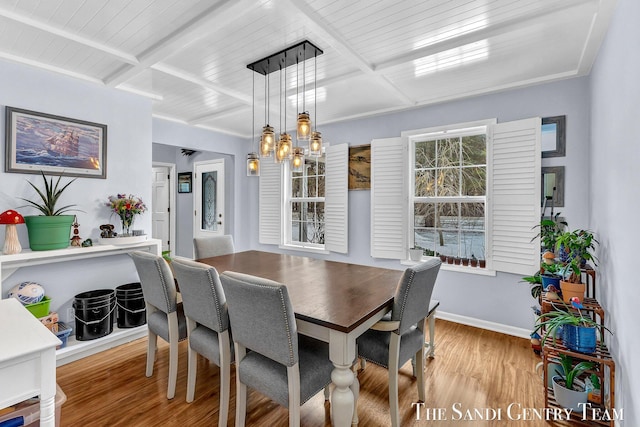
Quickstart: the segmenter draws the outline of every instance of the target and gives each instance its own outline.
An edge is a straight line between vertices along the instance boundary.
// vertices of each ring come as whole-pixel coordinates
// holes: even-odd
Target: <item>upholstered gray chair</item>
[[[440,259],[433,259],[407,269],[401,278],[396,289],[392,311],[357,339],[358,353],[359,357],[388,369],[389,373],[389,401],[392,427],[400,426],[400,421],[398,405],[398,369],[415,355],[416,363],[414,373],[417,377],[419,401],[425,401],[424,384],[425,322],[428,317],[433,315],[438,303],[431,303],[431,296],[441,264]],[[430,331],[430,340],[434,332]],[[430,352],[434,348],[431,344]]]
[[[233,237],[230,235],[223,235],[219,236],[193,238],[195,259],[201,259],[218,256],[230,254],[235,252]]]
[[[220,277],[228,302],[229,314],[235,348],[236,364],[236,427],[244,426],[246,413],[247,386],[262,393],[281,405],[289,408],[289,426],[300,426],[300,406],[330,383],[333,366],[329,359],[328,345],[323,342],[298,334],[294,314],[286,287],[276,282],[244,274],[232,272],[224,272]]]
[[[197,365],[197,354],[200,354],[220,367],[220,387],[219,426],[226,426],[228,417],[230,386],[230,366],[232,358],[229,329],[229,320],[225,295],[216,269],[208,265],[196,262],[180,257],[175,257],[172,261],[172,266],[179,284],[186,318],[189,343],[188,354],[188,370],[187,393],[186,401],[191,403],[194,399]]]
[[[178,359],[178,342],[187,338],[186,322],[182,307],[177,301],[177,293],[173,275],[166,261],[160,256],[146,252],[136,251],[131,254],[138,273],[141,284],[147,312],[148,340],[146,376],[152,377],[157,347],[157,337],[159,336],[169,343],[170,349],[167,399],[174,398],[177,377]]]

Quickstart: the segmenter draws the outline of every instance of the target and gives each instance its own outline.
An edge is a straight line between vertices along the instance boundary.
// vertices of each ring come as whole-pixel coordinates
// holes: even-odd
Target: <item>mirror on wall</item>
[[[556,166],[552,167],[542,167],[542,178],[541,201],[541,206],[552,207],[564,207],[564,166]]]

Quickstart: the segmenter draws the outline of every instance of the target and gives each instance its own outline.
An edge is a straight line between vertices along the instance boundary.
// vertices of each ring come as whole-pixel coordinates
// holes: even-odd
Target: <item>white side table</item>
[[[40,426],[45,427],[55,427],[56,363],[56,346],[61,344],[60,340],[42,324],[14,298],[0,300],[0,409],[39,395],[40,399]]]

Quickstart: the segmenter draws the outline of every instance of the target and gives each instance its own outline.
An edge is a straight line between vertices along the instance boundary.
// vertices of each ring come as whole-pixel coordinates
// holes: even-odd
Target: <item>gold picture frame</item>
[[[370,143],[365,145],[355,146],[349,147],[349,160],[348,169],[349,167],[348,186],[348,190],[361,190],[370,189],[371,183],[371,147]]]

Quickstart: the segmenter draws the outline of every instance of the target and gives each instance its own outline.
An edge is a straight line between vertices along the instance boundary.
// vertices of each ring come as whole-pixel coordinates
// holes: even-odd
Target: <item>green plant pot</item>
[[[70,242],[71,227],[74,220],[74,215],[60,215],[58,216],[26,216],[24,217],[28,232],[29,242],[31,250],[36,251],[52,250],[65,248],[69,246]]]

